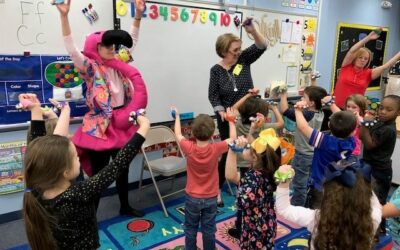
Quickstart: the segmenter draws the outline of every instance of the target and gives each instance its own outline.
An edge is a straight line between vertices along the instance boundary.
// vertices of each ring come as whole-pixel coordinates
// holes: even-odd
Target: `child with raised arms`
[[[307,189],[307,185],[310,174],[314,149],[308,142],[308,140],[303,133],[302,134],[297,127],[294,135],[295,139],[295,154],[292,161],[293,167],[297,173],[292,182],[293,194],[291,201],[293,205],[306,206]],[[303,111],[303,114],[309,126],[320,131],[324,118],[324,114],[322,111],[322,105],[321,101],[327,94],[326,90],[318,86],[309,86],[304,89],[304,96],[301,98],[306,102],[308,109]],[[292,121],[296,121],[295,110],[289,107],[287,99],[287,91],[280,94],[280,107],[284,117],[286,117]]]
[[[23,217],[29,243],[33,250],[50,249],[98,249],[100,246],[96,216],[95,201],[100,195],[121,173],[129,164],[139,151],[150,126],[149,120],[143,116],[138,116],[137,121],[140,126],[136,133],[111,163],[97,174],[86,180],[78,183],[73,182],[79,174],[80,165],[75,146],[67,137],[58,135],[45,135],[46,133],[43,121],[32,121],[32,141],[27,147],[24,162],[24,174],[26,187],[23,202]],[[37,107],[41,104],[32,100]]]
[[[323,187],[324,192],[320,209],[312,209],[296,206],[290,204],[289,190],[290,178],[277,178],[279,183],[276,193],[276,212],[285,219],[297,224],[308,229],[311,233],[311,240],[309,244],[311,249],[321,250],[330,249],[347,249],[360,250],[371,249],[373,245],[373,236],[375,231],[378,227],[381,220],[381,206],[377,198],[371,189],[369,181],[370,169],[357,166],[346,166],[334,163],[327,166],[326,177]],[[290,165],[282,165],[277,172],[277,177],[285,177],[289,173],[294,171]]]
[[[259,137],[252,142],[250,148],[243,149],[243,156],[247,161],[251,162],[251,166],[248,171],[244,172],[243,175],[237,170],[237,158],[236,153],[248,143],[248,140],[242,136],[237,139],[234,146],[228,152],[225,175],[228,180],[238,185],[237,200],[237,207],[242,211],[240,235],[240,249],[272,249],[274,246],[274,240],[276,236],[277,224],[275,210],[274,208],[275,204],[273,193],[276,189],[276,186],[273,175],[281,163],[281,158],[280,141],[273,128],[269,128],[260,132]]]
[[[197,234],[200,224],[202,231],[203,249],[208,250],[215,250],[215,242],[216,224],[215,220],[217,213],[217,197],[219,192],[218,177],[218,160],[222,154],[227,152],[229,143],[234,140],[228,139],[220,142],[210,143],[209,141],[213,135],[215,130],[215,124],[213,119],[208,115],[204,114],[200,114],[193,120],[192,131],[195,141],[191,141],[185,138],[181,132],[181,126],[179,113],[177,108],[173,107],[175,114],[175,134],[180,145],[187,159],[187,181],[185,190],[186,194],[185,205],[185,220],[184,224],[185,238],[185,249],[192,250],[197,250]],[[235,132],[235,125],[231,120],[229,123],[230,135]],[[232,111],[228,108],[227,113],[231,115]]]
[[[364,145],[362,163],[371,165],[372,185],[373,189],[382,205],[385,205],[391,185],[392,176],[393,174],[391,158],[395,147],[397,134],[395,120],[400,114],[400,96],[393,95],[389,95],[384,97],[378,109],[377,116],[377,124],[370,126],[361,126],[360,133],[360,138]],[[381,225],[381,232],[385,232],[385,222],[383,221]],[[364,118],[368,120],[369,116]]]

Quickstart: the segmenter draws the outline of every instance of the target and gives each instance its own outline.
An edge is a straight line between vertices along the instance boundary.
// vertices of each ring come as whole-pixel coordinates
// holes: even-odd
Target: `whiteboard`
[[[229,32],[235,34],[240,37],[241,30],[234,25],[233,20],[235,15],[242,19],[241,13],[231,14],[229,26],[221,25],[220,16],[227,14],[214,6],[201,5],[191,3],[186,5],[176,4],[177,2],[171,4],[152,2],[147,1],[147,17],[143,17],[141,23],[139,41],[133,53],[134,62],[132,64],[140,70],[147,86],[149,100],[147,110],[147,114],[152,122],[159,122],[172,120],[170,109],[172,105],[177,107],[181,113],[191,113],[195,116],[201,113],[214,115],[212,107],[208,100],[208,91],[210,68],[220,60],[215,51],[215,43],[219,35]],[[179,19],[175,21],[171,20],[172,8],[177,8],[179,13],[185,12],[189,13],[189,19],[185,22]],[[121,29],[128,30],[133,20],[129,12],[126,16],[121,17]],[[165,21],[161,15],[153,19],[150,16],[155,7],[159,13],[161,7],[168,10],[168,17]],[[197,10],[207,13],[207,20],[204,24],[199,19],[200,13],[195,20],[193,12]],[[217,17],[215,25],[210,20],[211,13],[215,13]]]
[[[258,26],[261,33],[268,38],[270,45],[267,50],[251,67],[253,80],[255,87],[259,88],[263,94],[266,87],[270,87],[272,81],[282,81],[287,83],[288,78],[291,74],[295,74],[296,78],[296,84],[289,87],[287,91],[297,94],[299,87],[299,79],[301,55],[301,44],[293,44],[281,43],[281,32],[282,23],[287,20],[295,25],[303,26],[305,17],[291,14],[286,14],[267,11],[253,10],[243,10],[245,17],[249,16],[254,18]],[[284,48],[289,46],[296,51],[295,56],[295,63],[289,63],[284,61]],[[255,42],[246,34],[244,34],[242,39],[243,43],[242,47],[246,47]]]
[[[23,54],[24,50],[33,54],[66,54],[62,38],[61,27],[59,13],[55,6],[51,5],[49,0],[7,0],[0,4],[0,14],[1,18],[0,27],[2,34],[0,38],[0,54]],[[71,2],[71,9],[69,15],[69,19],[74,40],[78,48],[83,48],[83,43],[86,35],[95,31],[113,29],[112,0],[98,0],[94,1],[86,0],[76,0]],[[99,19],[91,25],[81,10],[88,7],[91,2],[94,10],[98,13]]]
[[[295,83],[288,91],[297,93],[300,70],[302,44],[292,44],[292,49],[296,50],[293,63],[285,62],[283,51],[289,44],[280,42],[280,33],[273,30],[280,30],[283,20],[298,21],[300,25],[304,24],[306,17],[298,15],[278,13],[265,10],[246,9],[238,7],[235,13],[230,13],[230,26],[221,25],[221,15],[226,15],[223,8],[217,4],[203,4],[190,1],[167,0],[160,3],[148,1],[147,6],[147,15],[153,12],[151,5],[162,6],[167,10],[166,19],[159,12],[159,18],[143,17],[141,23],[140,37],[133,56],[135,60],[132,64],[140,70],[147,85],[149,98],[147,113],[153,123],[173,120],[170,114],[170,105],[176,105],[182,113],[191,113],[195,116],[200,113],[214,114],[208,99],[209,69],[220,60],[215,51],[215,43],[218,36],[224,33],[230,32],[242,37],[244,49],[253,43],[247,34],[233,24],[233,20],[236,15],[240,20],[247,16],[253,17],[263,33],[273,40],[267,50],[252,66],[252,75],[255,86],[263,91],[273,81],[287,81],[289,68],[291,81]],[[3,34],[0,38],[0,54],[22,55],[26,50],[32,54],[57,55],[66,55],[62,39],[59,14],[55,7],[50,4],[50,0],[8,0],[0,4],[0,13],[3,21],[0,25]],[[75,0],[72,4],[70,14],[70,22],[74,41],[78,48],[83,48],[83,43],[86,35],[95,31],[113,29],[112,0]],[[99,16],[98,20],[91,25],[81,11],[91,3]],[[171,21],[172,7],[177,8],[180,16],[184,8],[189,15],[186,22],[181,20]],[[128,30],[133,20],[130,12],[132,8],[128,8],[128,14],[119,18],[121,22],[121,29]],[[199,16],[193,23],[193,9],[207,13],[206,22],[202,23]],[[210,19],[210,13],[216,13],[217,18],[215,25]]]

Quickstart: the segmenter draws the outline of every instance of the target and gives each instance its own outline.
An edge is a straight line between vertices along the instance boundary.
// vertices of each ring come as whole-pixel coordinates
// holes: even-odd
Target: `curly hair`
[[[199,114],[193,121],[192,130],[193,136],[197,139],[201,141],[206,141],[210,139],[214,133],[215,129],[215,124],[213,118],[206,114]]]
[[[355,186],[351,188],[346,187],[334,180],[324,183],[324,192],[321,205],[321,209],[317,211],[316,216],[317,225],[314,228],[313,234],[315,235],[313,246],[318,250],[324,250],[328,249],[337,250],[345,249],[360,250],[371,249],[373,236],[374,235],[371,214],[372,209],[370,201],[372,194],[371,186],[366,182],[361,175],[357,174],[357,180]]]

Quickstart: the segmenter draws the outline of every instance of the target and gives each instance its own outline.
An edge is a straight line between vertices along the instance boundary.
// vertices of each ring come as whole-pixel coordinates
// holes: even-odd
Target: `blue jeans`
[[[312,162],[313,155],[307,155],[297,152],[296,152],[294,157],[292,161],[292,165],[295,171],[295,175],[292,181],[293,195],[291,199],[291,204],[297,206],[305,206],[307,194],[307,186],[310,175],[310,173]]]
[[[202,237],[204,250],[215,250],[215,241],[216,225],[215,221],[217,212],[217,197],[207,198],[196,198],[189,196],[191,195],[186,194],[185,209],[185,221],[184,225],[185,237],[185,249],[190,250],[197,250],[197,244],[196,239],[200,221],[201,223]]]

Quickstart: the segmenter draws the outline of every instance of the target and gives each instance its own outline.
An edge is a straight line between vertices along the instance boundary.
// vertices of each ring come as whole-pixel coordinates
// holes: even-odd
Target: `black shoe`
[[[228,234],[232,237],[240,240],[240,231],[238,229],[234,228],[230,228],[229,230],[228,228]]]
[[[139,210],[135,209],[131,207],[127,207],[129,208],[121,208],[120,211],[120,215],[130,216],[137,217],[142,217],[146,214],[145,213]]]
[[[217,206],[220,207],[224,207],[224,203],[223,200],[219,200],[221,201],[217,201]]]

